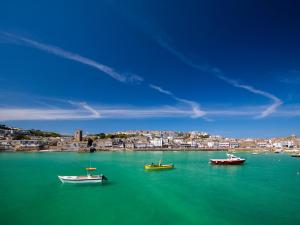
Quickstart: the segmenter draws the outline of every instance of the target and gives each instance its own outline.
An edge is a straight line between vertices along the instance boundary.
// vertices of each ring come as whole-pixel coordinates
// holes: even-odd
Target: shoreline
[[[114,148],[110,148],[108,149],[98,149],[94,152],[161,152],[159,151],[168,152],[234,152],[257,152],[261,153],[266,152],[275,152],[275,149],[255,149],[257,148],[249,149],[244,148],[226,149],[201,149],[173,148],[160,148],[146,149],[142,148],[138,149],[139,148],[133,149],[126,149]],[[24,149],[22,150],[1,150],[0,152],[18,153],[23,152],[29,153],[32,152],[38,152],[42,153],[53,152],[67,152],[86,153],[90,153],[89,149],[70,150],[54,149],[44,149],[38,150],[28,149]],[[291,152],[300,151],[297,149],[288,149],[287,151],[285,150],[282,152]]]

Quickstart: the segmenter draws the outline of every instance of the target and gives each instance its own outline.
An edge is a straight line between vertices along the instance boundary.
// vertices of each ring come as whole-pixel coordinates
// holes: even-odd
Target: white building
[[[219,147],[222,148],[229,148],[230,146],[230,142],[219,142]]]
[[[96,145],[96,147],[100,149],[103,148],[111,148],[113,145],[112,139],[99,139],[95,141]]]
[[[161,138],[154,138],[150,140],[150,144],[154,147],[162,147],[163,145],[163,139]]]
[[[293,141],[285,141],[281,142],[283,147],[286,148],[293,148],[294,146],[294,145]]]
[[[266,142],[257,142],[257,146],[261,148],[266,148],[268,145],[268,143]]]
[[[219,146],[219,142],[211,141],[209,141],[206,143],[208,148],[218,148]]]
[[[274,148],[283,148],[283,146],[282,142],[274,142],[273,145]]]
[[[44,143],[42,141],[38,140],[15,140],[11,143],[17,148],[15,149],[22,150],[37,150],[41,149],[44,145]]]
[[[0,150],[11,150],[12,148],[12,146],[10,142],[8,141],[2,140],[4,141],[0,141]]]
[[[239,143],[237,142],[230,142],[230,148],[238,148],[239,147]]]
[[[185,141],[181,138],[174,138],[173,141],[174,144],[179,145],[183,143]]]

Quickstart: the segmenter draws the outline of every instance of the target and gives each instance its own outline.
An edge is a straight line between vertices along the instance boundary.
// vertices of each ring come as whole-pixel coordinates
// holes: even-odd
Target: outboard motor
[[[102,175],[101,176],[102,180],[106,180],[107,182],[108,178],[106,176]]]

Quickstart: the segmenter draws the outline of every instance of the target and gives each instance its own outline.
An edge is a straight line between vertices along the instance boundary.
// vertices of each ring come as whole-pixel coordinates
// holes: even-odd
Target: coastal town
[[[192,151],[209,151],[228,150],[259,151],[288,152],[298,152],[300,149],[300,139],[295,135],[291,135],[286,137],[266,138],[235,138],[223,137],[219,135],[212,135],[206,132],[194,131],[189,132],[145,130],[137,131],[126,131],[110,133],[88,134],[84,134],[82,130],[76,130],[73,135],[63,135],[58,133],[35,130],[29,130],[11,127],[4,125],[0,125],[0,151],[76,151],[80,152],[101,151],[153,151],[157,150]]]

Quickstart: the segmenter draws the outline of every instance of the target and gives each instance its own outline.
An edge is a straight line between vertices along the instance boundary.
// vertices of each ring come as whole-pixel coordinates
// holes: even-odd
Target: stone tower
[[[79,142],[83,141],[82,140],[82,130],[76,130],[75,134],[74,135],[74,139]]]

